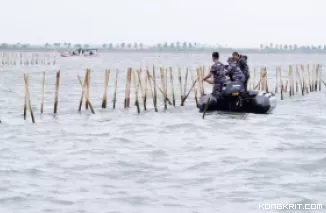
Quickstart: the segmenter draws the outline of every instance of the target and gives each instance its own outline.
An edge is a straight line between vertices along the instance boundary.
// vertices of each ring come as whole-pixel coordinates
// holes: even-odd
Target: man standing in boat
[[[231,81],[235,81],[241,83],[244,87],[245,79],[246,79],[243,73],[234,61],[232,57],[228,58],[228,65],[226,69],[226,76],[230,76],[229,77]]]
[[[225,66],[221,63],[219,61],[219,54],[218,52],[214,52],[212,55],[212,59],[214,63],[211,67],[210,72],[208,75],[203,78],[203,81],[205,81],[210,84],[214,84],[213,89],[213,94],[220,93],[222,92],[222,88],[224,83],[226,79],[225,72]],[[213,75],[213,81],[211,78]]]
[[[247,58],[246,56],[242,56],[237,52],[233,52],[232,56],[235,62],[236,62],[240,69],[243,73],[245,77],[244,85],[245,91],[247,91],[247,87],[248,81],[250,77],[249,68],[247,64]]]

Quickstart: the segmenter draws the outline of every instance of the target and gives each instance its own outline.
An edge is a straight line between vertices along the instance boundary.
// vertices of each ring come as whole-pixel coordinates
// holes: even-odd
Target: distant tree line
[[[271,43],[267,45],[262,44],[260,45],[260,49],[264,51],[271,52],[281,52],[279,51],[286,52],[307,52],[311,51],[316,52],[326,52],[326,45],[302,45],[300,46],[296,44],[275,44]]]
[[[94,48],[106,50],[144,50],[167,51],[176,51],[199,50],[207,50],[230,51],[235,50],[234,48],[230,48],[217,45],[213,45],[209,46],[198,43],[192,42],[174,42],[170,43],[166,42],[153,45],[149,46],[145,46],[142,42],[136,42],[107,43],[103,44],[94,46],[89,44],[75,44],[64,42],[66,43],[60,43],[46,43],[43,45],[36,46],[36,45],[18,43],[14,44],[2,43],[0,45],[0,49],[35,49],[33,48],[42,49],[61,49]],[[326,45],[319,45],[315,46],[313,45],[299,46],[296,44],[275,44],[271,43],[269,44],[261,44],[259,48],[251,48],[241,49],[242,51],[251,52],[326,52]]]

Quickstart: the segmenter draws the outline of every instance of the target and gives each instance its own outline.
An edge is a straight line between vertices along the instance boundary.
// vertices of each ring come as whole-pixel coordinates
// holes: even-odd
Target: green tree
[[[188,46],[187,47],[187,42],[183,42],[183,45],[182,45],[185,50]]]
[[[132,44],[130,43],[128,43],[127,47],[129,50],[132,46]]]
[[[87,49],[89,48],[89,44],[84,44],[84,48]]]
[[[170,48],[174,49],[175,47],[174,43],[171,43],[170,46]]]
[[[141,50],[142,49],[143,49],[144,46],[142,42],[139,44]]]
[[[180,49],[181,45],[180,42],[177,42],[176,45],[177,49]]]
[[[134,48],[137,49],[138,49],[138,43],[136,42],[134,42]]]
[[[169,48],[168,47],[168,43],[166,41],[163,46],[164,46],[165,49]]]
[[[107,44],[102,44],[102,48],[105,49],[107,48]]]
[[[109,49],[113,49],[113,44],[111,42],[109,45]]]
[[[123,43],[125,42],[121,43],[120,47],[123,49],[125,48],[125,43]]]

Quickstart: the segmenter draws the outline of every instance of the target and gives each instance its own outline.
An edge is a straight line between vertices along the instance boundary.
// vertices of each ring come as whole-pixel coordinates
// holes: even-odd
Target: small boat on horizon
[[[88,57],[93,56],[98,56],[97,51],[98,53],[98,49],[85,49],[79,48],[79,49],[66,52],[61,52],[60,55],[61,57],[65,57],[80,56]]]

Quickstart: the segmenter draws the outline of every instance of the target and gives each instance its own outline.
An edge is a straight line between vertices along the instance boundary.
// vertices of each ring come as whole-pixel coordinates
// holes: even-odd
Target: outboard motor
[[[230,81],[228,82],[227,82],[223,85],[222,92],[223,97],[228,98],[237,97],[244,92],[244,87],[242,83],[235,81]]]

